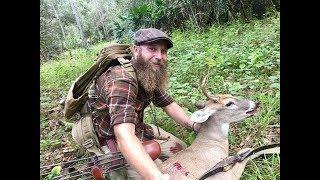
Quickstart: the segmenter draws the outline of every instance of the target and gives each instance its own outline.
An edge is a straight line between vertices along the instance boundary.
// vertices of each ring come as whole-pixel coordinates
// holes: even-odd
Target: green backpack
[[[135,78],[136,76],[130,60],[132,56],[130,46],[125,44],[111,44],[101,49],[95,60],[96,61],[84,74],[80,76],[74,81],[69,90],[67,96],[61,104],[65,107],[63,107],[63,113],[66,118],[69,119],[78,112],[80,112],[85,103],[90,96],[95,96],[94,91],[95,84],[95,80],[107,69],[115,63],[115,61],[119,63]]]

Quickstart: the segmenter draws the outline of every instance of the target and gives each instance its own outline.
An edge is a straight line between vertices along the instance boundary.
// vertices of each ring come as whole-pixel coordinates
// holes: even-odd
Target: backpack
[[[101,49],[94,61],[96,61],[85,73],[77,78],[72,84],[63,103],[62,102],[63,108],[63,115],[68,119],[69,119],[78,112],[80,112],[86,101],[90,98],[94,98],[95,94],[95,80],[106,70],[110,67],[115,64],[120,64],[136,79],[135,73],[130,60],[132,56],[130,50],[130,46],[125,44],[111,44]]]

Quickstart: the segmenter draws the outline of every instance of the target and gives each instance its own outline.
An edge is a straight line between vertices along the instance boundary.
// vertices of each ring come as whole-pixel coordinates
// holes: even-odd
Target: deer
[[[154,154],[154,146],[147,143],[145,149],[155,162],[163,174],[169,174],[172,178],[170,179],[187,180],[201,180],[205,179],[224,180],[238,180],[244,171],[245,165],[249,159],[245,159],[240,163],[234,164],[229,170],[217,173],[213,176],[205,177],[203,175],[213,168],[213,167],[229,157],[229,152],[228,133],[230,123],[234,123],[239,122],[254,115],[258,112],[259,103],[253,101],[248,99],[240,99],[229,94],[213,95],[207,92],[205,85],[206,83],[207,76],[201,79],[200,88],[207,100],[204,102],[198,102],[195,104],[198,110],[193,113],[190,117],[190,120],[194,122],[201,123],[201,129],[197,132],[197,136],[190,146],[177,152],[167,159],[163,161],[159,159],[160,151]],[[104,179],[103,176],[104,172],[100,169],[94,166],[93,165],[91,172],[94,179]],[[252,149],[250,148],[246,148],[239,151],[237,154],[241,154]],[[109,164],[104,155],[102,158],[102,163]],[[274,153],[274,150],[267,150],[266,153]],[[164,132],[162,128],[158,128],[162,132]],[[160,149],[159,143],[156,149]],[[252,159],[258,156],[254,154]],[[123,158],[120,154],[118,158]],[[155,131],[157,127],[153,127]],[[79,175],[72,175],[75,177]]]
[[[176,179],[185,180],[198,179],[215,165],[224,159],[229,156],[228,132],[230,123],[239,122],[254,115],[257,111],[260,104],[248,99],[240,99],[229,94],[213,95],[207,92],[205,85],[207,77],[206,75],[201,81],[200,87],[207,100],[204,102],[198,102],[195,104],[198,110],[193,113],[190,117],[191,121],[201,123],[201,128],[198,132],[195,139],[189,147],[178,152],[160,164],[158,166],[162,173],[168,174]],[[217,173],[207,179],[224,180],[239,179],[246,166],[242,164],[236,163],[229,171]],[[238,153],[241,153],[252,148],[247,148],[239,151]]]

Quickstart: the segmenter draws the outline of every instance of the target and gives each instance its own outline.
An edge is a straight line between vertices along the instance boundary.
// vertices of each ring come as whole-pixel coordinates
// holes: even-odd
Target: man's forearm
[[[194,131],[198,132],[201,127],[201,124],[199,123],[195,123],[194,127],[193,124],[193,123],[183,110],[177,103],[174,102],[169,105],[163,108],[166,113],[176,122],[185,127],[192,128],[193,128]]]
[[[118,147],[122,154],[130,165],[145,179],[160,179],[157,177],[161,177],[162,174],[156,165],[148,154],[144,149],[141,143],[138,138],[134,135],[134,125],[130,123],[125,123],[114,126]]]
[[[174,102],[169,105],[163,108],[166,113],[176,122],[185,127],[192,127],[192,123],[189,118],[185,113],[183,110],[177,103]]]

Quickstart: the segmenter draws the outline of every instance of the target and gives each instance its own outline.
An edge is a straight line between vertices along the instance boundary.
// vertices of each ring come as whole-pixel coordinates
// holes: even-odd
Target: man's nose
[[[155,58],[159,60],[162,60],[163,58],[163,53],[162,55],[161,51],[156,51],[154,55]]]

